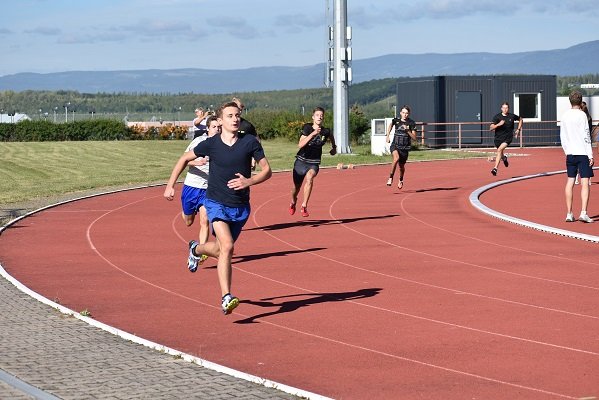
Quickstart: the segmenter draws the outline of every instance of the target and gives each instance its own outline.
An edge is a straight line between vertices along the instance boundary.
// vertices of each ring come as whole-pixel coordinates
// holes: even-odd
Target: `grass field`
[[[187,145],[188,141],[107,141],[105,142],[34,142],[0,143],[0,206],[5,207],[17,203],[75,193],[92,189],[121,187],[127,185],[161,182],[166,182],[175,163]],[[296,144],[281,140],[263,141],[266,154],[274,170],[290,169],[297,149]],[[352,147],[353,155],[323,156],[323,166],[331,166],[341,163],[365,164],[389,162],[390,156],[374,156],[370,154],[370,145]],[[465,158],[483,156],[476,153],[435,150],[411,151],[410,161],[430,159]]]

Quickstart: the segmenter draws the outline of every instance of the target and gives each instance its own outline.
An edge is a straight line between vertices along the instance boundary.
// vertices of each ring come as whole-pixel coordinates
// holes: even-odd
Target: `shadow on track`
[[[378,295],[382,289],[380,288],[368,288],[350,292],[309,293],[282,296],[262,299],[260,301],[248,300],[242,300],[239,302],[266,308],[277,308],[277,309],[240,320],[234,322],[238,324],[244,324],[257,323],[256,319],[264,318],[274,315],[291,312],[295,311],[303,307],[307,307],[316,304],[345,301],[362,299]],[[302,299],[283,301],[276,303],[270,300],[297,298],[299,297]]]
[[[387,214],[389,215],[361,217],[338,219],[322,219],[318,220],[310,219],[291,222],[281,223],[270,225],[268,225],[247,229],[247,231],[258,230],[269,231],[280,230],[295,227],[300,227],[305,226],[316,227],[328,225],[353,223],[358,221],[369,220],[387,219],[399,216],[401,214]]]

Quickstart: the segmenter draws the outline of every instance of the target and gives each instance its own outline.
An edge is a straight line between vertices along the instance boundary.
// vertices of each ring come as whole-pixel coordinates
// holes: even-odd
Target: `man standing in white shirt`
[[[587,214],[587,210],[590,194],[589,179],[594,176],[592,167],[594,162],[592,152],[587,115],[581,110],[582,96],[580,92],[574,91],[569,96],[571,109],[565,112],[561,118],[560,133],[561,144],[566,156],[567,180],[565,188],[565,192],[567,211],[566,223],[575,221],[572,211],[573,193],[574,182],[578,172],[580,174],[581,182],[581,198],[582,206],[580,216],[577,220],[588,223],[594,222]]]

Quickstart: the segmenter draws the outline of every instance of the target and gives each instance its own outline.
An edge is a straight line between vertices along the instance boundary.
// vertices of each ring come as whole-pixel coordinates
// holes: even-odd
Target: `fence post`
[[[523,148],[523,130],[520,130],[519,135],[519,140],[520,148]]]
[[[420,126],[422,127],[421,134],[421,145],[424,146],[425,144],[425,125],[424,123]]]
[[[458,125],[458,148],[461,149],[462,147],[462,125],[460,122]]]

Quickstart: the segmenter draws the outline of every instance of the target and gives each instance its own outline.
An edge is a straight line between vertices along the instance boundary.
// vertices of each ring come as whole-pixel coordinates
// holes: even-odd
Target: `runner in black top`
[[[408,159],[411,146],[411,139],[416,140],[415,122],[411,119],[409,117],[411,111],[408,105],[403,105],[400,111],[400,118],[393,118],[393,119],[387,130],[386,139],[387,143],[390,143],[390,135],[392,128],[395,128],[394,136],[390,146],[390,151],[393,157],[391,172],[387,182],[387,186],[392,186],[394,175],[397,165],[399,165],[400,171],[400,175],[398,185],[397,184],[398,189],[402,189],[403,185],[403,180],[405,172],[405,164]]]
[[[500,161],[503,161],[505,167],[510,166],[506,155],[504,155],[504,150],[512,143],[513,138],[517,138],[519,133],[521,132],[523,119],[518,116],[509,112],[509,103],[505,102],[501,106],[501,112],[495,115],[490,126],[490,130],[494,130],[495,134],[494,143],[497,148],[497,151],[494,168],[490,171],[494,176],[497,175],[497,171]],[[518,121],[518,127],[514,132],[514,126],[516,121]]]
[[[253,136],[239,133],[240,110],[235,103],[229,102],[220,107],[217,114],[218,120],[222,127],[222,132],[202,142],[193,150],[183,154],[173,169],[163,196],[169,200],[173,199],[175,182],[189,161],[202,157],[209,157],[210,167],[206,200],[204,204],[216,241],[200,244],[193,239],[189,244],[188,269],[196,268],[204,254],[218,259],[217,269],[222,295],[222,309],[225,314],[230,314],[239,303],[239,299],[230,294],[232,270],[231,262],[235,242],[249,216],[250,209],[249,198],[249,186],[263,182],[271,177],[271,170],[260,143]],[[251,159],[256,159],[261,168],[261,172],[251,175]]]
[[[302,132],[298,143],[299,151],[297,152],[293,170],[293,180],[294,186],[291,192],[291,203],[289,209],[291,215],[295,214],[298,194],[303,181],[305,180],[303,193],[304,195],[301,207],[301,212],[303,217],[308,217],[309,213],[307,209],[307,205],[312,191],[314,178],[318,173],[322,155],[322,148],[328,140],[331,142],[332,147],[329,153],[332,155],[336,155],[336,147],[333,135],[329,129],[321,126],[324,119],[324,109],[320,107],[316,107],[313,111],[312,119],[314,123],[308,123],[303,126]]]
[[[260,143],[261,139],[256,130],[253,124],[242,117],[241,117],[239,125],[239,132],[251,135],[257,138]],[[242,115],[245,106],[239,98],[233,97],[231,101],[237,104],[237,105]],[[256,169],[256,160],[252,160],[252,170]]]

